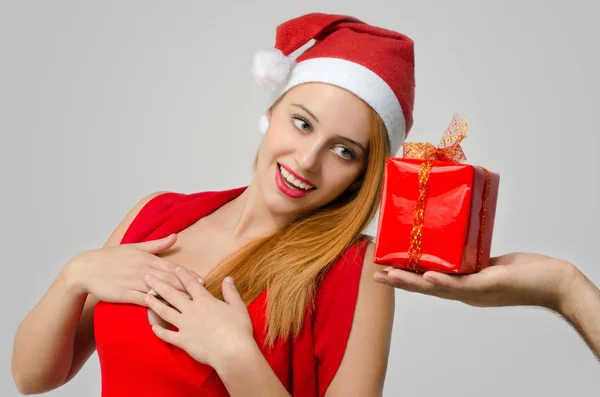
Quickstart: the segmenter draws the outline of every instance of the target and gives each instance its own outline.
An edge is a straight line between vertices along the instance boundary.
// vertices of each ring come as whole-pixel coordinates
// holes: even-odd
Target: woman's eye
[[[346,147],[342,146],[339,146],[334,148],[334,149],[339,156],[345,159],[354,159],[355,155],[353,151]]]
[[[310,131],[311,129],[311,125],[306,121],[302,119],[295,117],[293,120],[294,125],[299,129],[303,131]]]

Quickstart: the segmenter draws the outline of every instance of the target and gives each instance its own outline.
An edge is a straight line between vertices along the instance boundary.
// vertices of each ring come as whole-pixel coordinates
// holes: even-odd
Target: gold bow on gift
[[[443,135],[437,148],[430,143],[412,142],[403,144],[403,154],[405,158],[425,160],[421,165],[419,173],[419,196],[417,200],[413,221],[408,252],[408,265],[409,269],[415,272],[424,272],[419,266],[419,260],[421,256],[422,234],[424,219],[425,204],[429,185],[429,179],[431,168],[433,161],[445,161],[458,163],[467,159],[460,145],[461,141],[467,136],[466,133],[467,127],[466,118],[461,118],[456,112],[451,123]],[[487,201],[487,191],[489,188],[489,175],[486,169],[486,188],[484,202],[484,211],[479,239],[481,240],[485,226],[485,205]],[[481,255],[479,255],[477,264],[479,268]]]
[[[460,145],[461,141],[467,136],[466,132],[467,128],[466,118],[461,118],[456,112],[451,123],[443,135],[437,148],[431,144],[426,142],[411,142],[403,144],[403,157],[407,158],[427,160],[434,160],[456,162],[460,162],[467,159]]]

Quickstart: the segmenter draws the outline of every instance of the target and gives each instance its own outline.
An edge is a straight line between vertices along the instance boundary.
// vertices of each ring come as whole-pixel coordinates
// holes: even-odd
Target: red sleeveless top
[[[101,370],[102,397],[130,397],[135,396],[154,397],[224,397],[229,395],[218,375],[211,367],[197,362],[184,351],[157,338],[148,322],[146,306],[116,304],[100,301],[94,309],[94,332]],[[266,318],[264,305],[267,291],[258,296],[248,307],[254,330],[254,338],[273,371],[292,396],[305,397],[323,396],[340,365],[346,346],[354,314],[363,260],[368,241],[366,237],[352,246],[339,258],[317,290],[314,312],[308,311],[301,334],[296,338],[283,342],[280,338],[272,349],[262,345],[266,338],[263,328]],[[124,235],[121,245],[162,238],[172,233],[181,231],[242,193],[246,187],[222,191],[186,194],[170,192],[156,196],[143,207]]]

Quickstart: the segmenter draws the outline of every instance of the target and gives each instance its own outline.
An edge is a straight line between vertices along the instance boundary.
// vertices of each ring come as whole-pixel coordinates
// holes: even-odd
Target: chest
[[[225,234],[209,222],[198,222],[198,223],[178,233],[178,238],[176,243],[168,250],[158,254],[158,256],[187,269],[191,270],[203,277],[207,277],[223,260],[238,248],[236,245],[229,241]],[[152,325],[156,324],[169,328],[170,324],[161,319],[155,312],[148,308],[147,311],[148,320]]]
[[[225,232],[219,229],[208,219],[203,219],[186,229],[178,233],[177,242],[168,250],[157,255],[166,260],[193,271],[202,276],[205,277],[226,257],[236,250],[237,246],[227,236]]]

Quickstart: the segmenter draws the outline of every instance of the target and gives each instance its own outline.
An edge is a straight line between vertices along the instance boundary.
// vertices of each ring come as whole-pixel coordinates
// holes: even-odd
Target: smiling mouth
[[[309,191],[317,189],[312,185],[301,181],[296,178],[288,171],[282,166],[278,162],[277,164],[278,168],[283,178],[284,183],[291,188],[298,190],[305,191]]]

